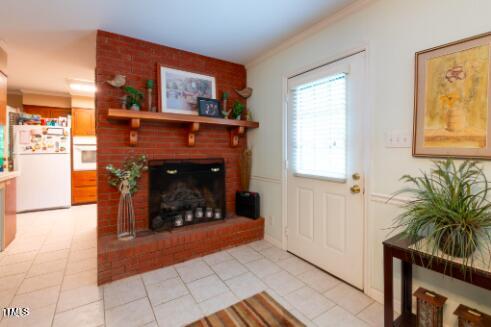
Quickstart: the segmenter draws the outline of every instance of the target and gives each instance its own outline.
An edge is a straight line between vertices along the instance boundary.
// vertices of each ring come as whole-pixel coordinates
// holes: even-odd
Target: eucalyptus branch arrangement
[[[475,252],[485,259],[489,261],[491,240],[490,232],[491,224],[491,204],[488,199],[488,195],[491,189],[485,174],[476,161],[463,161],[458,167],[452,159],[441,161],[435,161],[433,169],[428,173],[423,171],[421,176],[415,177],[408,175],[403,176],[401,180],[410,185],[395,194],[407,194],[413,199],[403,206],[404,212],[395,219],[393,229],[404,228],[404,232],[414,243],[423,237],[428,239],[427,249],[433,256],[446,258],[455,257],[461,258],[464,271],[472,267]]]
[[[122,168],[116,168],[111,164],[105,167],[110,174],[108,182],[111,186],[118,188],[121,192],[122,185],[127,183],[128,190],[131,195],[135,194],[138,189],[137,183],[141,176],[142,172],[148,169],[147,164],[147,159],[145,155],[131,157],[125,160],[123,164]]]

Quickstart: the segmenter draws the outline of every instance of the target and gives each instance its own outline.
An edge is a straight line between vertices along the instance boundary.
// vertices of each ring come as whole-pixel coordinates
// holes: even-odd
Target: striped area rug
[[[208,316],[188,325],[188,327],[277,327],[305,327],[305,325],[292,315],[278,303],[266,292],[262,292],[235,304],[225,309]]]

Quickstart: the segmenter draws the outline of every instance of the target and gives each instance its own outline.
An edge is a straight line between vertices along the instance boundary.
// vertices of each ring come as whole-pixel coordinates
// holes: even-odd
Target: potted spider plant
[[[429,173],[423,171],[421,176],[414,177],[407,174],[400,179],[410,185],[395,194],[408,194],[412,200],[403,206],[404,211],[395,219],[394,228],[404,227],[404,232],[414,243],[422,237],[427,237],[426,250],[435,256],[452,257],[457,257],[462,259],[464,267],[472,266],[472,256],[476,250],[481,253],[483,258],[489,257],[489,253],[491,218],[491,203],[486,199],[491,188],[483,171],[476,161],[465,161],[458,165],[451,159],[441,161],[435,161],[434,166]]]

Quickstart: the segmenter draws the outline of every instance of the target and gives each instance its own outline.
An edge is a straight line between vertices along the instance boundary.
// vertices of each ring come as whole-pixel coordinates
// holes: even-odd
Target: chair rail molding
[[[378,193],[371,193],[370,196],[370,201],[375,202],[382,203],[397,206],[401,206],[406,204],[410,202],[412,199],[408,197],[396,196],[390,194]]]

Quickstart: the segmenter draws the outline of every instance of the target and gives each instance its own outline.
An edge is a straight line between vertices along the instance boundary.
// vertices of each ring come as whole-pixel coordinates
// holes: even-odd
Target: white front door
[[[363,160],[363,126],[365,54],[362,52],[330,64],[288,79],[287,176],[287,250],[332,274],[363,290],[363,243],[364,239],[363,198],[364,191]]]

